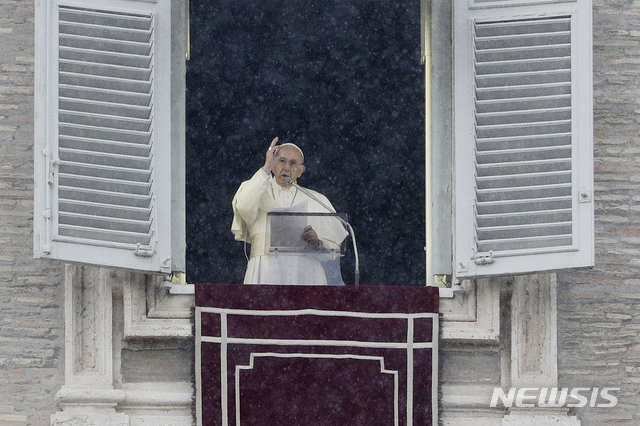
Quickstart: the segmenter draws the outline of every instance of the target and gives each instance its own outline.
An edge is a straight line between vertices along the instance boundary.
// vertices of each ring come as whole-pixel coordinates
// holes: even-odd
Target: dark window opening
[[[237,187],[262,165],[265,151],[274,135],[298,144],[304,149],[307,170],[299,183],[326,195],[339,212],[347,213],[357,237],[360,256],[361,284],[425,285],[424,126],[424,72],[420,60],[420,2],[333,0],[321,2],[293,0],[239,2],[232,0],[191,0],[191,57],[187,64],[187,199],[187,275],[189,282],[242,282],[246,265],[242,243],[234,241],[230,229],[232,216],[231,201]],[[350,246],[341,264],[344,283],[353,284],[353,254]]]

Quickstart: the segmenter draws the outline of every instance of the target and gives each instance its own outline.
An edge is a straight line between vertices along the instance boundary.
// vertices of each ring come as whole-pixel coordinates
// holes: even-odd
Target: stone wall
[[[558,308],[559,386],[620,387],[618,407],[601,409],[585,407],[577,411],[583,425],[619,424],[636,425],[640,423],[640,225],[640,82],[640,5],[637,1],[619,0],[594,0],[594,127],[596,266],[593,270],[562,273],[558,275]]]
[[[0,426],[48,425],[50,415],[56,410],[54,398],[63,381],[63,344],[64,332],[63,311],[64,299],[62,267],[58,262],[33,261],[33,147],[34,143],[33,120],[34,40],[34,2],[30,0],[1,0],[0,5]]]

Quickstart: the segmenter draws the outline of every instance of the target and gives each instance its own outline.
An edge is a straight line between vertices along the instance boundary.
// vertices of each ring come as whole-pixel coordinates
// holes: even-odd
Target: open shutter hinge
[[[146,246],[139,243],[137,245],[135,251],[135,255],[142,257],[151,257],[155,254],[157,242],[151,245],[146,245]]]
[[[45,220],[44,243],[42,246],[42,253],[48,256],[52,254],[52,238],[51,234],[52,230],[52,198],[51,189],[45,190],[44,203],[45,210],[42,213]],[[48,148],[44,148],[42,152],[45,159],[45,176],[47,176],[47,185],[52,186],[54,181],[53,178],[53,164],[51,150]]]
[[[490,250],[488,254],[484,253],[480,254],[476,253],[475,256],[475,264],[479,265],[483,265],[490,264],[494,263],[493,252],[491,251]]]
[[[54,159],[50,161],[49,174],[48,181],[47,181],[49,185],[53,185],[54,181],[55,170],[60,163],[60,160],[56,159]]]
[[[51,208],[46,208],[43,213],[43,217],[44,217],[46,221],[47,231],[47,240],[43,246],[42,247],[42,252],[46,255],[51,255],[52,252],[51,247],[51,242],[49,238],[49,230],[51,225],[51,221],[52,215]]]
[[[55,168],[60,164],[60,159],[52,159],[52,154],[50,149],[47,148],[43,150],[43,154],[47,163],[48,167],[47,176],[47,184],[53,185],[54,181]]]

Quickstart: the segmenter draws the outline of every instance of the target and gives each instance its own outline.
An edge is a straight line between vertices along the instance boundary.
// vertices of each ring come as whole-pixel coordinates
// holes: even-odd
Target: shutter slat
[[[553,70],[549,71],[542,71],[511,73],[500,73],[484,75],[478,75],[475,81],[479,90],[486,87],[507,86],[511,87],[516,86],[525,86],[533,84],[537,85],[541,85],[558,83],[562,83],[570,81],[571,75],[570,70]]]
[[[547,19],[543,18],[528,20],[517,20],[493,22],[486,22],[479,26],[478,25],[475,30],[478,37],[489,37],[503,35],[524,34],[537,34],[547,32],[560,32],[570,30],[570,17],[558,17]],[[486,0],[490,2],[495,0]]]
[[[523,98],[516,98],[504,99],[502,98],[490,100],[480,100],[476,102],[477,113],[480,114],[485,113],[507,111],[521,111],[530,108],[533,101],[537,107],[542,109],[555,108],[570,107],[571,97],[567,95],[559,95],[557,96],[543,96]]]
[[[571,119],[571,107],[561,107],[541,109],[532,110],[510,111],[496,111],[489,113],[477,113],[477,122],[478,126],[489,126],[507,124],[517,124],[545,122],[550,123],[556,121],[565,121]]]
[[[150,154],[151,147],[147,145],[110,141],[90,139],[91,138],[81,138],[70,136],[61,136],[59,139],[59,147],[80,150],[85,150],[93,152],[100,152],[142,157],[148,157]]]
[[[60,224],[58,228],[59,230],[59,235],[81,239],[105,241],[134,245],[138,244],[145,245],[149,245],[151,238],[150,232],[148,234],[108,230],[102,230],[77,226]]]
[[[70,8],[60,8],[59,20],[67,22],[103,25],[142,30],[149,29],[152,24],[152,20],[150,16],[146,15],[138,15],[129,13],[123,14],[84,9]]]
[[[476,64],[477,71],[479,75],[496,74],[501,73],[515,73],[539,71],[565,69],[570,68],[571,57],[552,57],[548,58],[537,58],[525,60],[502,60]]]
[[[119,43],[132,42],[149,44],[151,37],[151,29],[140,29],[112,26],[106,26],[102,23],[96,24],[92,24],[82,23],[60,20],[60,24],[59,28],[60,32],[66,35],[70,35],[88,37],[92,39],[102,39],[115,40]]]
[[[500,249],[504,251],[513,250],[534,249],[538,249],[565,246],[570,246],[572,243],[572,237],[571,233],[566,235],[547,235],[535,237],[512,239],[505,239],[487,240],[478,242],[478,248],[479,252],[484,253],[494,250],[495,247],[500,247]]]
[[[94,101],[61,97],[59,100],[59,110],[99,114],[120,117],[126,117],[138,119],[150,119],[151,107],[109,103],[108,102]]]
[[[145,234],[149,233],[151,225],[151,221],[140,221],[121,219],[115,219],[111,217],[93,216],[89,216],[80,214],[61,212],[59,218],[59,223],[65,225],[70,225],[89,228],[118,231],[131,232],[141,234]]]
[[[69,162],[61,161],[59,167],[60,174],[67,174],[81,176],[90,176],[99,178],[118,179],[126,181],[141,182],[149,182],[151,175],[151,170],[139,170],[120,167],[104,166],[100,165],[78,164]]]
[[[503,150],[522,149],[540,147],[571,146],[571,133],[550,133],[548,134],[535,134],[526,136],[522,136],[516,139],[509,137],[503,137],[485,138],[477,141],[477,145],[479,152],[486,151],[494,151]]]
[[[570,197],[571,193],[571,184],[553,184],[551,185],[540,185],[528,187],[489,189],[478,189],[476,193],[478,203],[481,204],[486,202],[516,200],[523,200],[550,197]]]
[[[94,139],[98,140],[102,139],[111,142],[116,142],[135,143],[143,145],[149,145],[152,136],[151,132],[144,132],[129,130],[115,129],[111,129],[80,125],[69,123],[60,123],[59,127],[60,135],[63,136],[72,136],[82,138]]]
[[[71,74],[90,75],[133,80],[148,81],[151,73],[151,69],[122,65],[98,64],[89,62],[60,60],[60,71],[66,73]]]
[[[502,226],[482,227],[478,228],[478,235],[481,240],[495,239],[508,240],[540,236],[565,235],[571,234],[572,226],[571,221],[567,222],[541,223],[522,225],[516,225],[506,224]]]
[[[524,123],[491,125],[477,126],[477,136],[479,140],[501,137],[517,137],[549,134],[562,133],[570,133],[571,127],[571,120],[563,120],[555,121],[531,123]]]
[[[151,183],[142,183],[118,180],[114,179],[96,178],[88,176],[84,176],[80,177],[66,174],[59,174],[59,183],[61,186],[70,187],[90,189],[141,195],[147,195],[150,193]]]
[[[74,200],[61,200],[59,205],[61,212],[72,213],[76,213],[86,215],[95,215],[99,210],[100,216],[124,219],[145,221],[149,219],[152,212],[151,208],[145,208],[125,207],[117,205],[110,205],[102,203],[98,203]]]
[[[150,106],[151,94],[147,93],[133,93],[115,90],[111,90],[98,88],[76,86],[60,85],[60,96],[64,98],[94,101],[138,106]]]
[[[548,197],[546,198],[540,198],[521,200],[506,200],[487,202],[477,202],[476,206],[477,214],[476,222],[479,222],[484,215],[492,215],[506,213],[520,213],[525,214],[529,212],[542,211],[547,211],[572,208],[571,197]]]
[[[477,33],[476,48],[484,52],[503,49],[515,49],[522,50],[526,48],[548,49],[552,46],[566,48],[570,47],[570,31],[558,31],[550,33],[532,33],[491,36],[487,36]]]
[[[82,62],[103,64],[107,65],[122,66],[145,69],[149,68],[152,58],[146,55],[144,56],[112,52],[94,51],[84,48],[61,47],[59,51],[59,58],[62,60],[72,60]]]
[[[62,124],[71,124],[95,127],[100,128],[110,128],[122,130],[141,132],[149,132],[151,125],[151,119],[138,119],[134,118],[110,116],[102,114],[97,114],[85,112],[73,112],[60,110],[59,115],[59,122]]]
[[[149,43],[145,43],[104,39],[80,36],[66,35],[60,34],[59,42],[61,47],[86,49],[89,50],[143,56],[150,56],[152,47]]]
[[[133,79],[109,78],[111,77],[85,75],[61,72],[59,76],[59,80],[60,84],[64,85],[95,88],[99,89],[116,90],[135,93],[148,94],[151,88],[152,80],[144,81],[140,81]]]
[[[533,160],[541,160],[570,158],[571,154],[571,149],[570,145],[560,145],[562,146],[540,147],[530,147],[509,149],[489,150],[485,149],[478,152],[477,159],[479,164],[485,164],[511,162]]]
[[[478,227],[487,227],[504,226],[505,224],[514,225],[537,224],[542,223],[567,222],[571,220],[571,209],[558,209],[556,210],[552,210],[522,213],[522,212],[507,213],[503,214],[484,215],[478,218]]]
[[[147,157],[137,157],[133,156],[107,153],[59,148],[60,160],[69,163],[98,165],[118,167],[128,169],[148,170],[151,163],[151,158]]]
[[[477,185],[478,189],[493,188],[511,188],[524,186],[547,185],[561,183],[571,183],[571,170],[566,171],[552,172],[530,173],[506,175],[484,176],[477,178]]]
[[[570,95],[571,85],[567,82],[560,82],[558,83],[551,83],[544,85],[523,85],[508,87],[492,87],[476,88],[475,94],[477,100],[501,100],[513,98],[539,97],[546,96]]]
[[[478,177],[483,177],[499,175],[505,175],[509,176],[520,175],[532,175],[536,174],[558,172],[571,170],[571,160],[566,160],[514,162],[505,164],[494,164],[478,166],[477,171]]]
[[[129,194],[79,188],[59,186],[59,196],[60,200],[73,200],[118,205],[126,207],[131,207],[146,208],[150,206],[151,200],[151,196],[147,195],[141,195]]]
[[[478,51],[476,58],[477,63],[497,62],[521,60],[535,60],[545,58],[555,58],[566,57],[570,52],[570,45],[556,45],[554,46],[537,46],[521,48],[505,48],[489,49],[485,51]]]

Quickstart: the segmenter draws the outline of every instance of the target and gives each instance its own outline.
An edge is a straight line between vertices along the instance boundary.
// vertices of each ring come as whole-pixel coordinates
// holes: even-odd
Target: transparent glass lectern
[[[270,257],[268,283],[273,284],[306,285],[344,285],[340,268],[340,258],[344,256],[347,232],[346,224],[347,218],[346,214],[334,213],[316,213],[275,211],[268,213],[267,218],[266,240]],[[320,243],[319,248],[312,248],[301,238],[306,226],[311,226],[318,236]]]

